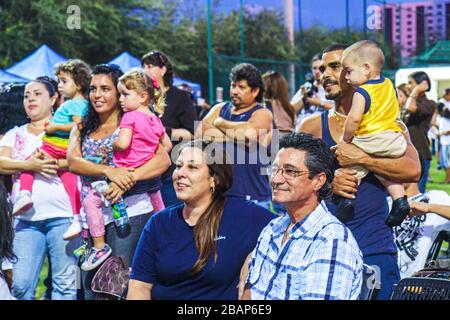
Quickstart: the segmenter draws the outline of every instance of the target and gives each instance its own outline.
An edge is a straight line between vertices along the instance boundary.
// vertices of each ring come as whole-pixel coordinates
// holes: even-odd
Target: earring
[[[211,186],[210,190],[213,195],[215,192],[215,186],[213,186],[215,185]]]

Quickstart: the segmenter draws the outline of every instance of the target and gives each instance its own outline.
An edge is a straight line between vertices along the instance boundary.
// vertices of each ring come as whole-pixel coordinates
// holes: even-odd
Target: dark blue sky
[[[307,28],[314,24],[318,24],[323,26],[339,28],[345,26],[346,17],[345,16],[345,0],[301,0],[302,21],[303,28]],[[349,0],[350,15],[349,18],[350,25],[360,29],[363,27],[363,0]],[[275,8],[283,11],[284,0],[244,0],[244,4]],[[228,11],[239,8],[240,0],[220,0],[220,10]],[[298,25],[298,0],[294,0],[295,29],[297,29]],[[387,0],[386,3],[413,2],[421,2],[425,0]],[[367,0],[368,6],[373,5],[383,5],[383,0]]]

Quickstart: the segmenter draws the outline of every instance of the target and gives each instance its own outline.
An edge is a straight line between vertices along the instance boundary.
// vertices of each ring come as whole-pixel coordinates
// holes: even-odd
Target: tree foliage
[[[126,50],[138,57],[151,50],[161,50],[170,56],[178,76],[201,83],[206,93],[208,82],[207,29],[206,7],[203,0],[79,0],[75,1],[81,12],[81,28],[71,30],[67,25],[68,17],[67,8],[75,2],[71,0],[2,0],[0,10],[0,68],[8,67],[37,49],[40,45],[45,44],[65,56],[71,58],[81,58],[92,65],[106,62]],[[301,45],[295,48],[289,42],[283,23],[283,13],[274,10],[264,9],[256,13],[246,12],[244,20],[244,45],[246,57],[287,61],[308,62],[312,55],[331,43],[346,40],[345,32],[341,30],[330,31],[324,28],[315,27],[296,34],[296,43]],[[225,14],[216,11],[218,0],[213,3],[213,13],[211,17],[214,55],[239,56],[240,50],[239,35],[239,12],[235,11]],[[363,36],[359,33],[351,33],[351,41],[359,40]]]

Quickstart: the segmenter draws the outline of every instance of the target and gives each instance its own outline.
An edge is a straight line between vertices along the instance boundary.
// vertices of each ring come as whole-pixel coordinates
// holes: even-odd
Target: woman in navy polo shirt
[[[255,247],[260,232],[274,216],[267,210],[249,201],[225,198],[224,193],[231,187],[233,180],[231,165],[226,162],[226,153],[221,147],[200,141],[192,141],[181,147],[173,177],[173,182],[177,197],[183,203],[171,206],[151,217],[144,229],[134,256],[128,294],[128,299],[201,299],[205,300],[220,299],[238,300],[238,288],[240,271],[247,257]]]

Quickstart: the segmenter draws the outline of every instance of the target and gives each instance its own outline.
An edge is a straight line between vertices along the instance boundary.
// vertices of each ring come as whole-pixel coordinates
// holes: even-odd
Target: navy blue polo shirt
[[[270,220],[276,216],[260,206],[248,201],[228,198],[225,203],[224,211],[220,222],[217,240],[218,259],[215,265],[212,255],[206,265],[199,273],[192,275],[190,271],[200,254],[195,245],[193,228],[187,224],[182,215],[183,204],[178,204],[167,208],[151,217],[144,228],[134,256],[130,278],[144,282],[153,284],[152,299],[168,299],[191,300],[195,299],[210,300],[222,299],[227,300],[236,300],[238,296],[236,287],[239,281],[240,270],[246,258],[254,248],[260,233]]]

